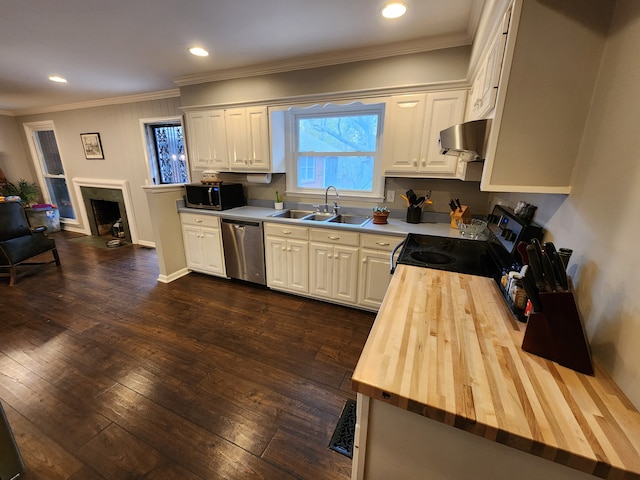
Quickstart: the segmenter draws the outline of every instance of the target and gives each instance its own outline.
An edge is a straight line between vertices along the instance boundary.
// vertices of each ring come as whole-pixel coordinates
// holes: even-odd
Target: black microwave
[[[209,184],[195,183],[185,185],[186,194],[185,201],[187,207],[217,210],[224,210],[246,205],[242,184],[238,183],[213,183]]]

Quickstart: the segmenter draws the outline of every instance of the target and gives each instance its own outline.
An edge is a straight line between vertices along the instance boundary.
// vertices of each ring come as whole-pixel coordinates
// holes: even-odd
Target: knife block
[[[542,312],[532,312],[529,317],[521,349],[555,362],[561,365],[585,374],[594,375],[590,350],[574,296],[572,291],[562,292],[540,293]]]
[[[453,228],[458,228],[457,220],[464,218],[471,218],[471,214],[467,205],[462,205],[462,208],[457,209],[455,212],[450,212],[450,216],[451,220],[450,225]]]

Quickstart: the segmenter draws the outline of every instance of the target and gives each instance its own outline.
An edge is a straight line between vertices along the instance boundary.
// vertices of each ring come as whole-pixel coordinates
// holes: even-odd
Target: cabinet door
[[[426,94],[406,95],[392,96],[387,103],[387,111],[385,123],[383,143],[383,164],[386,172],[412,173],[418,172],[426,103]]]
[[[182,227],[186,259],[188,268],[193,270],[202,271],[205,267],[202,236],[200,227],[189,226],[187,225]]]
[[[287,288],[288,284],[287,273],[288,275],[287,250],[287,243],[286,239],[277,237],[267,236],[265,242],[265,255],[266,267],[267,285],[278,288]]]
[[[248,107],[246,111],[249,146],[249,163],[248,167],[253,170],[266,171],[270,170],[270,151],[268,115],[266,107]]]
[[[360,253],[360,269],[358,303],[364,306],[379,309],[391,279],[389,252],[378,251],[374,250],[362,249]]]
[[[249,164],[250,154],[249,147],[250,143],[248,138],[246,108],[240,108],[229,109],[225,111],[225,119],[227,135],[228,151],[230,168],[244,168]]]
[[[333,298],[350,303],[356,303],[357,299],[358,267],[358,248],[342,246],[334,246],[333,253]]]
[[[228,155],[224,114],[224,110],[189,112],[187,115],[187,121],[189,137],[189,154],[191,163],[193,168],[201,169],[210,168],[221,170],[227,169],[229,164]]]
[[[333,246],[325,244],[315,243],[310,243],[310,293],[317,296],[327,298],[331,298],[333,290],[332,286],[333,282]]]
[[[309,247],[307,241],[287,240],[287,264],[288,288],[294,291],[308,293],[309,291]]]
[[[221,232],[219,229],[207,228],[201,228],[202,246],[204,269],[207,272],[222,276],[226,276],[226,270],[224,260]]]
[[[427,95],[422,154],[420,161],[420,171],[426,173],[452,177],[456,176],[458,157],[440,154],[440,131],[463,121],[465,101],[467,94],[466,90],[446,92],[434,92]]]

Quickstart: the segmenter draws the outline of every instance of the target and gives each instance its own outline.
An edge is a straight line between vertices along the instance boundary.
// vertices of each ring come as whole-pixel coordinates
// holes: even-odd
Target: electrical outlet
[[[395,191],[391,190],[387,190],[386,195],[386,201],[392,203],[395,201]]]

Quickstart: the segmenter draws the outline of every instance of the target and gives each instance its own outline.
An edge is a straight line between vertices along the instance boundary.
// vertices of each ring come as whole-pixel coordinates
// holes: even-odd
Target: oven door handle
[[[394,262],[394,257],[398,249],[402,247],[405,243],[406,242],[406,238],[403,240],[394,247],[390,255],[390,274],[394,274],[397,265],[395,264],[398,262]]]

